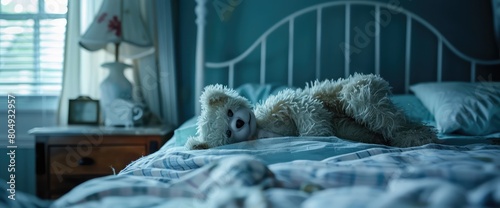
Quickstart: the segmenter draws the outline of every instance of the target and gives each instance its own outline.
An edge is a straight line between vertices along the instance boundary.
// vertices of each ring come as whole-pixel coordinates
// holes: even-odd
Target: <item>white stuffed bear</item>
[[[433,129],[420,123],[411,121],[389,100],[390,88],[388,83],[377,75],[369,75],[355,74],[346,79],[317,81],[308,85],[303,89],[286,89],[260,102],[252,109],[250,102],[232,89],[219,85],[206,86],[200,98],[202,110],[197,122],[197,135],[188,139],[185,146],[189,149],[205,149],[238,142],[276,136],[334,136],[355,141],[392,145],[401,147],[416,146],[436,141],[436,135]]]

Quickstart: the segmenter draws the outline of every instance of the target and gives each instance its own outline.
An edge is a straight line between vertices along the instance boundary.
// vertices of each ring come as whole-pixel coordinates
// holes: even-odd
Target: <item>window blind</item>
[[[21,0],[2,0],[0,4],[0,95],[10,93],[18,95],[59,95],[61,90],[64,54],[65,35],[66,25],[67,0],[33,0],[27,1]]]

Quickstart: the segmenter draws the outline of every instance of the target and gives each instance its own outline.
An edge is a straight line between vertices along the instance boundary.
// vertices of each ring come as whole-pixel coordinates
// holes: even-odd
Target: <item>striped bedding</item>
[[[217,207],[232,205],[244,205],[248,207],[334,207],[392,207],[425,206],[448,207],[466,206],[479,207],[500,207],[500,146],[484,144],[457,146],[433,144],[410,148],[396,148],[379,145],[355,143],[342,140],[335,137],[315,137],[307,138],[283,137],[266,139],[223,146],[208,150],[186,150],[181,147],[165,148],[151,155],[142,158],[132,163],[117,175],[95,179],[84,183],[53,203],[52,207]]]

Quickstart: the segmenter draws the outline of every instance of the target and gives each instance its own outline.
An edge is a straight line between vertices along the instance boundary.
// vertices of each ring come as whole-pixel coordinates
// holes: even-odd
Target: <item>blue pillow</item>
[[[286,86],[274,84],[266,84],[262,85],[260,84],[246,83],[248,84],[244,84],[239,87],[235,89],[240,95],[246,98],[253,104],[255,104],[262,100],[264,100],[269,96],[275,94],[281,90],[287,88]]]
[[[196,121],[197,123],[197,117],[194,117],[186,121],[174,131],[172,138],[168,140],[166,144],[161,148],[164,149],[168,149],[167,148],[183,146],[187,141],[187,139],[191,136],[196,136],[197,128]]]
[[[401,108],[409,118],[415,121],[419,121],[425,123],[430,123],[434,120],[433,116],[422,103],[415,95],[405,94],[403,95],[392,95],[391,98],[392,102],[397,106]]]
[[[441,133],[459,133],[477,136],[500,132],[500,82],[484,82],[478,83],[456,82],[444,82],[434,83],[423,83],[414,85],[410,87],[411,91],[421,100],[423,104],[433,115],[436,122],[437,130]]]

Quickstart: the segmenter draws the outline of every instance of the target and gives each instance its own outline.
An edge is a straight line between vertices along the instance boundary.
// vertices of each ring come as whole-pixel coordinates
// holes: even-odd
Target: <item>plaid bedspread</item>
[[[247,207],[334,207],[392,207],[425,206],[448,207],[466,206],[481,207],[500,207],[500,146],[482,144],[462,146],[452,146],[433,144],[410,148],[396,148],[379,145],[363,144],[344,141],[334,137],[330,138],[313,137],[309,138],[284,137],[234,144],[208,150],[185,150],[181,148],[164,149],[135,161],[117,175],[94,179],[79,186],[52,204],[52,207],[224,207],[230,205],[243,205]]]

